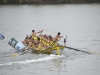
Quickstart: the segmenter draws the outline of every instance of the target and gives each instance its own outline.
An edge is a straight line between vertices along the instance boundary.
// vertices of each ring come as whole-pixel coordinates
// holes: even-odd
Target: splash
[[[31,59],[29,60],[27,59],[23,61],[10,62],[8,63],[0,64],[0,66],[4,65],[8,65],[19,64],[29,64],[35,62],[39,62],[49,60],[57,58],[61,58],[66,56],[60,55],[55,55],[51,54],[51,55],[46,57],[35,59]]]

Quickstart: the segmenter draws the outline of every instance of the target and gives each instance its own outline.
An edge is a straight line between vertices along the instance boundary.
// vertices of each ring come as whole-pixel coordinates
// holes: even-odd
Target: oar
[[[65,48],[67,48],[71,50],[71,49],[77,51],[84,52],[85,53],[92,54],[92,53],[85,51],[78,49],[66,46],[67,34],[65,39],[64,37],[64,44]]]
[[[85,51],[78,49],[66,46],[64,47],[67,48],[71,50],[71,49],[77,51],[84,52],[85,53],[92,54],[92,53]]]
[[[19,56],[25,54],[29,53],[25,51],[27,50],[24,49],[20,49],[22,50],[16,51],[16,53],[9,55],[13,57]]]

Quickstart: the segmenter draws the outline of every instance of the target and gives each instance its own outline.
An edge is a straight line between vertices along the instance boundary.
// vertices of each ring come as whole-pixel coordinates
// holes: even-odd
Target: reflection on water
[[[61,75],[61,60],[57,59],[58,60],[53,60],[54,65],[53,63],[54,67],[54,71],[58,74],[56,75]]]
[[[30,63],[23,66],[22,64],[16,64],[16,63],[10,66],[0,66],[0,75],[21,75],[23,71],[24,75],[29,75],[33,74],[38,75],[44,74],[42,75],[52,75],[50,74],[59,75],[67,75],[65,74],[72,75],[98,75],[100,74],[99,70],[100,70],[99,66],[100,60],[99,62],[100,50],[100,15],[99,17],[100,11],[100,5],[98,4],[68,4],[66,5],[0,5],[0,33],[1,33],[7,36],[7,38],[5,41],[1,41],[0,39],[0,64],[11,62],[21,61],[28,60],[35,57],[38,57],[38,59],[41,57],[47,57],[50,55],[42,56],[43,55],[39,56],[38,54],[28,54],[20,56],[14,57],[5,57],[7,56],[14,53],[15,51],[12,47],[8,45],[8,41],[13,37],[20,41],[23,41],[26,35],[27,34],[31,34],[31,30],[35,29],[37,31],[44,29],[43,35],[44,34],[46,34],[54,36],[60,31],[62,36],[66,37],[67,34],[67,45],[71,47],[81,49],[85,51],[88,51],[93,52],[98,54],[91,54],[91,55],[80,52],[79,52],[72,50],[65,49],[64,53],[62,55],[67,56],[63,58],[56,58],[46,61],[42,61],[35,63]],[[64,41],[63,40],[62,38],[59,42],[60,44],[64,44],[64,43],[60,41]]]

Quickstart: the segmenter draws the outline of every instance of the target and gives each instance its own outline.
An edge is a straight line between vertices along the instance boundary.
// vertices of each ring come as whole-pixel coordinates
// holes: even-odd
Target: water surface
[[[0,40],[0,75],[22,75],[22,73],[25,75],[52,75],[50,74],[57,75],[67,75],[65,74],[72,75],[99,75],[100,73],[100,47],[100,4],[69,4],[65,5],[0,5],[0,33],[2,33],[6,35],[8,37],[3,41]],[[71,50],[65,49],[61,56],[53,55],[42,54],[38,54],[30,53],[19,56],[11,56],[11,54],[15,54],[16,51],[10,46],[9,47],[8,42],[11,37],[15,37],[17,40],[21,41],[25,39],[26,34],[31,34],[31,30],[32,30],[34,29],[37,31],[44,29],[43,35],[44,34],[46,34],[54,36],[60,31],[62,36],[64,36],[64,38],[67,34],[67,46],[80,49],[86,51],[93,53],[94,54],[88,54]],[[61,44],[63,44],[63,39],[62,39],[58,42]]]

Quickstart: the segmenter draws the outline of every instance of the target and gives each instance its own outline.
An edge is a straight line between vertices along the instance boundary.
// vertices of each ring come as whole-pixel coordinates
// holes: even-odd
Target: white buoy
[[[13,48],[17,50],[21,50],[22,49],[26,47],[22,44],[24,43],[18,42],[15,38],[11,38],[8,43],[9,45],[13,47]]]

